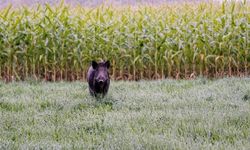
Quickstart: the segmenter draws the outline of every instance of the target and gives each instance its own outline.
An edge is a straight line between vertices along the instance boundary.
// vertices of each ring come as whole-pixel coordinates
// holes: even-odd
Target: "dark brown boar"
[[[104,61],[97,63],[96,61],[92,61],[92,63],[90,67],[89,68],[87,75],[87,80],[89,87],[90,94],[95,97],[96,97],[99,95],[101,95],[103,97],[106,95],[109,89],[110,81],[110,79],[109,75],[108,70],[110,66],[110,62],[108,61]]]

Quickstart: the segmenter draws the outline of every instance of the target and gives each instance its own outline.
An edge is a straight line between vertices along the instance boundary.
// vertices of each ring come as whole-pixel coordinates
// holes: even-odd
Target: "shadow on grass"
[[[242,100],[246,102],[249,101],[250,103],[250,91],[246,91],[248,92],[244,95],[243,94]]]
[[[107,96],[103,98],[97,97],[99,98],[89,96],[87,97],[88,101],[82,102],[81,102],[77,104],[73,107],[73,110],[83,111],[89,109],[93,109],[93,108],[97,110],[107,111],[111,111],[114,110],[114,106],[117,100],[116,100],[111,96]]]

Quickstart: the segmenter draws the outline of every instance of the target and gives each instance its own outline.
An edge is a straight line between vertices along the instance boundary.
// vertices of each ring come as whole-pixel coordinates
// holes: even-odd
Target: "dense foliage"
[[[96,8],[76,7],[71,7],[63,5],[53,7],[49,5],[27,8],[15,9],[10,7],[0,10],[0,70],[1,74],[0,78],[7,80],[18,80],[32,77],[37,79],[56,80],[68,80],[85,79],[86,72],[91,60],[109,59],[112,63],[112,68],[110,71],[113,79],[156,79],[169,77],[182,78],[187,78],[200,75],[204,76],[215,77],[229,75],[249,75],[250,59],[250,17],[249,13],[250,9],[249,4],[237,3],[224,3],[220,4],[202,3],[197,4],[193,3],[187,4],[171,4],[160,6],[113,7],[101,6]]]

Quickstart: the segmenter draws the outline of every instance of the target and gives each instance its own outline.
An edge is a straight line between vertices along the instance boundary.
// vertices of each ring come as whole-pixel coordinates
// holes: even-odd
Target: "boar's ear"
[[[110,61],[109,60],[105,62],[105,66],[109,69],[110,65]]]
[[[96,61],[92,61],[92,65],[93,69],[96,69],[98,67],[98,63]]]

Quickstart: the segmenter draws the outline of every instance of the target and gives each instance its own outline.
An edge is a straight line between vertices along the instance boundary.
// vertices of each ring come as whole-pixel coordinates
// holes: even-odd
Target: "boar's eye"
[[[92,65],[93,69],[96,69],[98,67],[98,63],[96,61],[92,61]]]
[[[105,62],[105,65],[108,69],[110,66],[110,61],[109,60]]]

